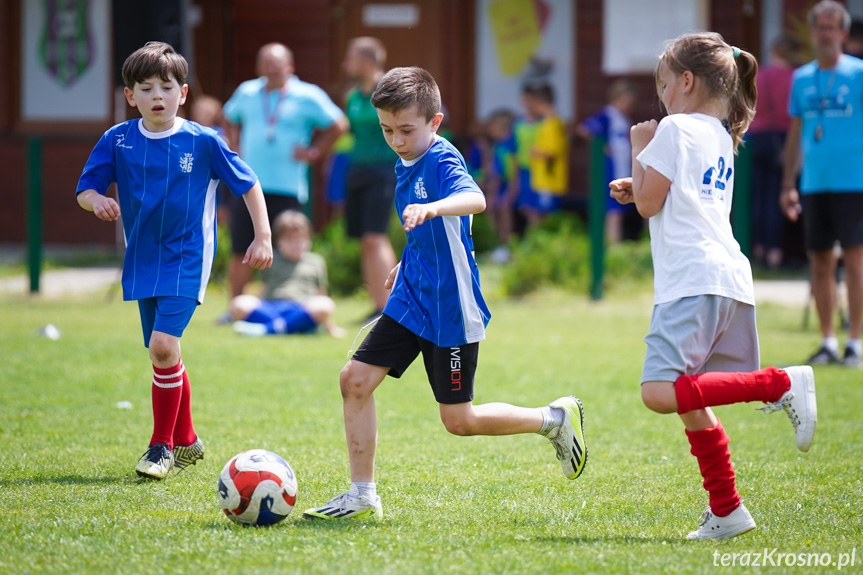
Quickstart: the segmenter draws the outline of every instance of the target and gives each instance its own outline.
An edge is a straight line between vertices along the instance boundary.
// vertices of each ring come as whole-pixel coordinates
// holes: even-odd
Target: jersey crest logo
[[[415,196],[419,199],[425,199],[428,197],[425,189],[422,177],[419,177],[414,187]]]
[[[191,173],[192,171],[194,158],[192,153],[185,153],[179,160],[179,167],[182,173]]]
[[[118,134],[117,133],[115,146],[121,148],[132,149],[132,146],[126,145],[125,142],[126,135],[124,134]]]

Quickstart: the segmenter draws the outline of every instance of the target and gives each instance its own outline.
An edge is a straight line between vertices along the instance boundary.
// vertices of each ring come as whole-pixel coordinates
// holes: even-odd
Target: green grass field
[[[303,520],[300,512],[346,489],[349,480],[337,377],[356,329],[352,322],[367,311],[365,301],[340,301],[337,320],[352,333],[345,341],[320,336],[246,339],[215,323],[225,296],[212,289],[183,338],[183,356],[191,377],[196,428],[207,447],[206,459],[186,473],[161,483],[139,481],[132,470],[151,433],[150,364],[142,344],[136,305],[102,297],[62,302],[7,298],[0,305],[0,572],[17,573],[596,573],[707,573],[721,569],[722,554],[770,553],[768,561],[785,565],[781,553],[854,554],[856,563],[842,572],[863,572],[863,378],[859,371],[831,367],[816,369],[820,420],[811,452],[796,451],[791,425],[783,413],[764,415],[752,404],[716,408],[730,436],[739,489],[758,525],[757,531],[723,542],[684,542],[708,502],[678,417],[656,415],[641,405],[638,384],[651,303],[649,288],[613,293],[597,304],[581,296],[548,293],[524,301],[490,300],[493,318],[480,354],[476,402],[502,401],[535,407],[572,392],[583,400],[590,459],[582,477],[572,483],[563,478],[552,448],[538,436],[459,438],[445,433],[419,361],[401,380],[388,379],[376,394],[380,424],[376,477],[386,516],[382,524],[333,524]],[[216,479],[223,464],[238,451],[263,447],[285,456],[298,475],[300,492],[296,512],[274,528],[242,528],[230,523],[217,506]],[[765,306],[758,308],[763,363],[782,366],[800,362],[818,341],[813,328],[802,332],[799,309]],[[35,336],[38,327],[53,322],[63,334],[57,342]],[[770,572],[805,572],[801,567],[771,567]],[[133,409],[117,408],[121,401],[131,401]]]

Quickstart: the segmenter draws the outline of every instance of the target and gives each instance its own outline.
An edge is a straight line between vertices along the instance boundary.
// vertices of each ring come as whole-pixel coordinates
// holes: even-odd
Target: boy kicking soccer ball
[[[372,97],[386,141],[397,154],[395,203],[408,239],[401,261],[390,273],[385,286],[392,291],[380,318],[340,374],[351,481],[349,492],[338,495],[322,506],[304,511],[304,517],[334,520],[370,517],[378,520],[384,516],[374,480],[377,421],[373,393],[388,374],[398,379],[420,353],[446,430],[455,435],[506,435],[536,432],[552,441],[565,476],[573,480],[582,473],[588,457],[583,431],[581,402],[574,396],[563,397],[542,408],[524,408],[502,403],[472,404],[479,343],[484,337],[490,314],[481,293],[471,236],[472,215],[485,210],[485,197],[467,171],[463,157],[449,142],[436,135],[442,120],[440,93],[433,77],[423,69],[413,67],[392,69],[381,79]]]
[[[216,190],[220,179],[237,195],[242,194],[254,222],[255,238],[243,261],[258,270],[269,267],[272,261],[271,235],[262,191],[252,170],[226,145],[214,130],[176,116],[178,109],[186,100],[188,63],[167,44],[152,41],[129,56],[122,67],[127,102],[140,111],[142,118],[121,123],[109,129],[95,146],[79,180],[76,192],[78,203],[103,221],[115,221],[122,215],[126,244],[122,281],[124,300],[138,300],[144,340],[154,367],[151,390],[154,425],[149,445],[136,466],[138,476],[160,480],[193,464],[204,457],[204,446],[194,431],[191,414],[189,378],[180,356],[180,339],[197,306],[203,301],[215,252],[216,230]],[[116,182],[118,202],[106,195],[111,184]]]

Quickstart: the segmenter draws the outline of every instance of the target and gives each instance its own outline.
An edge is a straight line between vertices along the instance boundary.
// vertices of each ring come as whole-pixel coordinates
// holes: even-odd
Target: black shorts
[[[806,194],[802,196],[804,234],[805,233],[805,248],[810,251],[821,251],[832,250],[837,240],[843,246],[852,246],[863,245],[863,193],[853,192],[845,193],[820,193]]]
[[[351,359],[364,363],[389,368],[388,374],[396,379],[400,377],[421,352],[426,372],[436,400],[439,404],[455,404],[473,401],[474,380],[477,364],[479,343],[473,343],[452,347],[439,347],[427,340],[418,336],[387,315],[382,315]]]
[[[393,210],[396,179],[394,170],[392,166],[382,167],[352,166],[347,173],[346,194],[345,206],[346,230],[348,237],[359,238],[368,233],[386,234]]]
[[[243,256],[254,239],[254,229],[252,220],[244,201],[241,196],[234,198],[231,208],[230,233],[233,254]],[[281,212],[289,210],[302,211],[302,206],[296,196],[263,193],[267,209],[269,222],[272,230],[274,220]]]

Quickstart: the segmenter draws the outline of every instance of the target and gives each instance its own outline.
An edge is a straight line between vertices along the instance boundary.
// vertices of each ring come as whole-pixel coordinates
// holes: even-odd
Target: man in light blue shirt
[[[258,176],[263,190],[271,223],[283,211],[291,209],[301,211],[308,200],[308,164],[326,156],[335,141],[349,126],[342,111],[321,88],[300,80],[294,75],[292,52],[283,44],[269,43],[260,48],[257,58],[258,78],[241,83],[224,107],[224,115],[236,128],[231,141],[239,141],[240,155]],[[241,264],[241,246],[248,245],[247,237],[250,232],[248,217],[237,205],[231,216],[231,234],[233,254],[228,272],[232,298],[241,295],[251,276],[251,271]]]
[[[861,362],[861,323],[863,319],[863,61],[842,53],[843,43],[847,40],[851,19],[843,5],[831,0],[822,0],[809,12],[809,25],[815,60],[794,71],[789,110],[792,119],[786,141],[781,207],[791,221],[796,221],[802,212],[807,251],[810,255],[812,274],[812,288],[823,338],[821,348],[806,362],[810,364],[840,363],[852,367],[859,367]],[[844,355],[840,358],[834,322],[837,260],[833,245],[838,241],[842,248],[849,305],[849,333]],[[802,166],[799,192],[796,181],[798,166]]]

